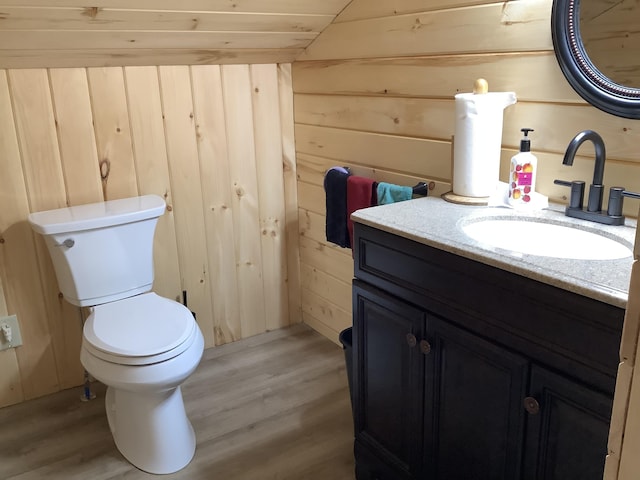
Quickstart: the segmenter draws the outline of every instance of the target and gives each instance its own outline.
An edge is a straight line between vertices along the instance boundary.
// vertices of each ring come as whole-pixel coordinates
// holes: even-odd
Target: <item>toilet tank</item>
[[[133,296],[150,290],[153,282],[153,239],[157,220],[165,212],[165,201],[156,194],[82,205],[30,214],[28,220],[34,230],[43,235],[51,257],[60,289],[67,301],[76,306],[92,306]]]

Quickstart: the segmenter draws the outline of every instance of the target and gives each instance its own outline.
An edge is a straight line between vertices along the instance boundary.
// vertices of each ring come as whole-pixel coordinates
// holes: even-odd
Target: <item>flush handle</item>
[[[54,246],[58,247],[62,247],[71,248],[75,245],[75,241],[73,239],[69,238],[58,244],[54,244]]]

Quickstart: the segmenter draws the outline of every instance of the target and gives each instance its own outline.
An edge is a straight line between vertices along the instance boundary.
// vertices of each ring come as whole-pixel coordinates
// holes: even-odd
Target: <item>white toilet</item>
[[[81,362],[88,372],[108,387],[105,400],[108,422],[117,448],[133,465],[149,473],[166,474],[178,471],[190,462],[195,452],[195,434],[185,412],[180,386],[195,370],[201,359],[204,347],[203,336],[191,312],[183,305],[150,292],[153,281],[153,239],[157,220],[165,211],[165,200],[155,195],[136,197],[34,213],[29,216],[29,221],[35,231],[43,235],[52,259],[60,289],[67,301],[74,305],[91,307],[91,312],[85,323],[81,351]]]

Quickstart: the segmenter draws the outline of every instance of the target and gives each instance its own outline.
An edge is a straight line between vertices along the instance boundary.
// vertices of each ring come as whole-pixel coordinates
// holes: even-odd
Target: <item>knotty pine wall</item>
[[[165,197],[168,210],[159,222],[155,240],[155,292],[178,301],[187,290],[189,307],[195,312],[208,348],[299,321],[296,174],[293,134],[293,114],[290,64],[253,65],[132,67],[0,70],[0,315],[17,314],[25,345],[0,352],[0,407],[80,384],[83,376],[78,354],[81,338],[81,311],[65,302],[59,293],[50,259],[41,237],[32,232],[26,220],[29,212],[152,193]]]
[[[568,190],[553,184],[554,179],[591,181],[593,173],[593,146],[583,145],[573,167],[561,166],[563,152],[574,135],[583,129],[595,129],[606,141],[608,158],[605,170],[605,185],[621,185],[640,192],[640,128],[636,121],[613,117],[586,104],[571,88],[561,73],[554,55],[550,29],[551,0],[523,0],[499,3],[476,0],[394,0],[354,0],[293,64],[300,228],[302,303],[304,321],[335,341],[340,331],[351,324],[350,283],[353,271],[352,251],[327,243],[324,236],[325,207],[322,183],[324,171],[332,165],[349,165],[358,174],[409,185],[418,179],[435,181],[434,195],[449,190],[454,126],[454,94],[471,91],[475,78],[487,78],[491,91],[516,91],[518,103],[505,109],[504,117],[501,180],[507,180],[509,159],[518,151],[521,127],[533,128],[532,149],[539,159],[538,191],[564,203]],[[625,202],[625,214],[636,217],[639,203],[634,200]]]

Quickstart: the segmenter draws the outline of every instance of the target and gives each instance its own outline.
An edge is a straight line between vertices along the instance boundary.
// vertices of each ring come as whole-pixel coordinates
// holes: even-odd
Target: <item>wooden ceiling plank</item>
[[[215,49],[258,48],[304,48],[318,35],[314,33],[299,32],[291,33],[265,32],[173,32],[103,31],[0,31],[0,45],[2,50],[20,49],[25,50],[36,49],[40,50],[109,49],[130,49],[147,48],[151,49],[200,48]]]
[[[433,11],[477,5],[495,3],[495,0],[430,0],[428,3],[423,0],[403,0],[402,2],[385,0],[355,0],[348,5],[340,14],[336,19],[336,23],[340,23],[350,21],[395,16]]]
[[[298,60],[348,59],[443,54],[514,52],[553,50],[551,35],[540,35],[540,31],[548,31],[549,15],[549,2],[545,0],[527,0],[513,2],[499,3],[426,13],[331,24],[323,32]]]
[[[273,63],[291,63],[302,53],[303,49],[268,49],[116,49],[48,50],[0,50],[0,68],[19,69],[25,68],[72,67],[80,65],[90,67],[123,66],[176,65],[234,64]]]
[[[85,0],[0,0],[0,7],[9,6],[65,7],[86,7],[90,4],[90,8],[115,8],[153,10],[188,11],[248,12],[259,13],[322,14],[337,15],[351,0],[271,0],[267,2],[263,0],[183,0],[179,1],[173,0],[93,0],[89,2]]]
[[[204,31],[243,31],[266,32],[321,32],[332,20],[334,15],[304,14],[237,13],[229,12],[167,11],[133,10],[121,9],[104,9],[89,7],[64,7],[50,8],[9,6],[0,9],[0,30],[123,30]]]

